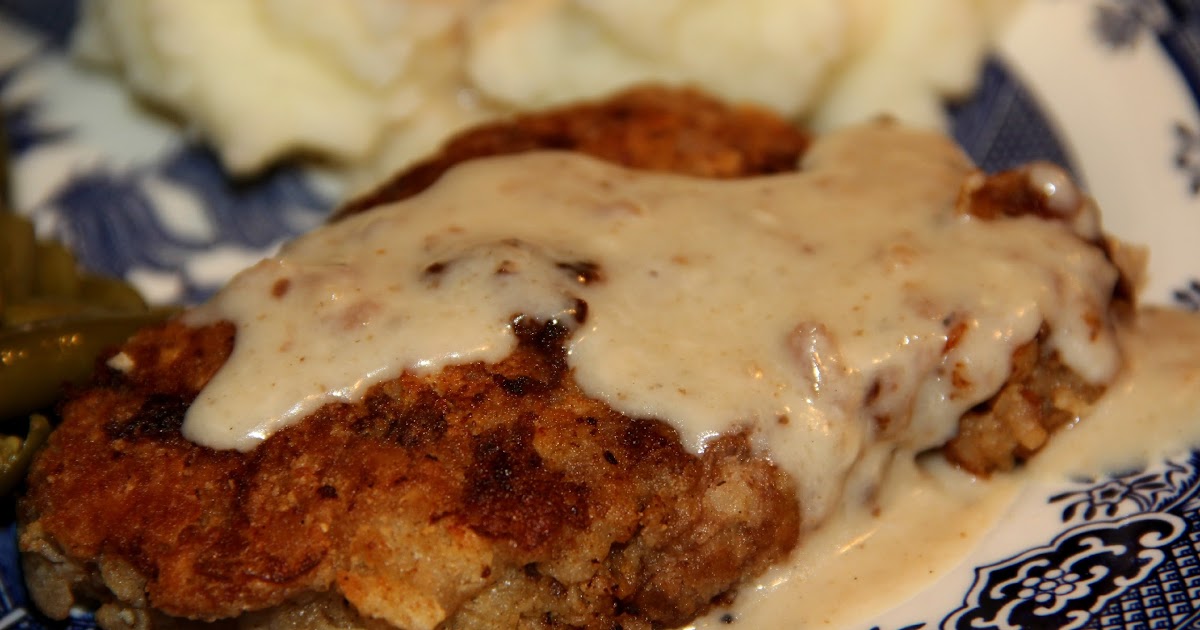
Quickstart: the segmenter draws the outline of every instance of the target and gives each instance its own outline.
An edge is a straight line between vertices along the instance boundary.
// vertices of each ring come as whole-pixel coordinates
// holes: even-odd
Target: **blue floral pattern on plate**
[[[49,113],[54,98],[20,86],[46,73],[47,64],[62,63],[62,48],[77,10],[76,0],[0,0],[0,26],[18,30],[32,42],[23,54],[8,54],[0,41],[0,97],[5,97],[4,127],[18,161],[68,155],[72,176],[27,196],[34,201],[18,210],[33,217],[40,231],[70,243],[86,266],[132,279],[159,300],[193,302],[204,299],[239,266],[269,252],[281,242],[322,222],[331,202],[306,171],[284,166],[246,184],[230,183],[209,149],[178,137],[135,160],[77,160],[77,140],[86,130]],[[1146,470],[1128,471],[1101,479],[1066,481],[1046,495],[1045,504],[1057,511],[1058,524],[1038,542],[1005,557],[977,556],[972,583],[963,591],[958,604],[900,624],[875,626],[892,630],[980,628],[1094,628],[1099,629],[1200,628],[1200,454],[1190,454]],[[953,134],[982,167],[993,172],[1035,159],[1052,160],[1078,173],[1076,161],[1043,106],[1002,59],[987,62],[979,91],[971,100],[950,107]],[[1183,0],[1098,0],[1092,3],[1096,46],[1118,53],[1151,38],[1173,64],[1194,100],[1200,98],[1200,3]],[[11,516],[0,536],[0,628],[40,629],[48,625],[31,611],[21,577]],[[1200,133],[1193,121],[1166,121],[1176,139],[1175,154],[1163,158],[1179,171],[1192,195],[1200,194]],[[1200,310],[1200,279],[1180,278],[1172,298],[1179,306]],[[66,628],[94,628],[92,617],[82,611],[66,622]]]
[[[1083,522],[1061,533],[1048,543],[976,570],[976,580],[961,607],[943,620],[941,629],[997,628],[1191,628],[1200,613],[1200,552],[1196,544],[1200,527],[1200,469],[1200,454],[1195,453],[1179,461],[1167,461],[1159,470],[1134,471],[1087,483],[1049,498],[1049,503],[1066,503],[1061,516],[1064,523]]]

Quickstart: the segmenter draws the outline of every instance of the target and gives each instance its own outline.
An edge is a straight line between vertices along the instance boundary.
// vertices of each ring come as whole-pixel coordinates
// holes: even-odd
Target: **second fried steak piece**
[[[730,106],[695,90],[642,87],[622,92],[606,100],[518,116],[508,120],[474,127],[450,139],[437,155],[404,171],[373,191],[344,205],[338,216],[351,214],[418,194],[454,165],[475,158],[540,150],[571,150],[640,170],[670,172],[712,178],[731,178],[794,171],[809,142],[808,134],[770,112],[754,106]]]
[[[212,619],[275,607],[295,613],[296,601],[347,600],[359,613],[408,628],[469,627],[668,627],[689,621],[739,582],[785,556],[798,539],[799,511],[790,481],[767,461],[753,456],[745,436],[724,437],[698,457],[684,451],[674,430],[662,422],[628,418],[579,392],[566,370],[562,328],[518,320],[519,350],[499,364],[454,366],[428,378],[409,375],[375,386],[359,404],[332,404],[246,453],[205,449],[183,439],[180,428],[187,405],[232,350],[233,328],[225,324],[191,330],[177,323],[139,333],[123,350],[135,366],[127,373],[107,368],[96,385],[66,405],[66,421],[32,471],[29,496],[22,503],[27,570],[36,601],[49,615],[62,616],[73,601],[89,598],[106,603],[101,620],[150,619],[149,606],[171,615]],[[352,613],[351,625],[367,623]]]

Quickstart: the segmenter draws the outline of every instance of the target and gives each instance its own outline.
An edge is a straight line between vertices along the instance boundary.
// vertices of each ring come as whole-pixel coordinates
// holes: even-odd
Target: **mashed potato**
[[[728,99],[755,102],[827,130],[886,110],[915,125],[941,126],[941,100],[970,92],[994,26],[1015,3],[993,0],[536,0],[86,0],[74,46],[83,60],[119,71],[135,93],[181,116],[214,144],[230,172],[248,175],[294,153],[320,154],[350,168],[363,181],[372,181],[429,152],[448,134],[487,117],[599,96],[639,82],[696,85]]]

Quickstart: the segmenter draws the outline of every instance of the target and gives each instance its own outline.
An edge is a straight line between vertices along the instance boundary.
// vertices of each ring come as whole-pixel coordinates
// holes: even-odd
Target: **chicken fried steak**
[[[64,423],[33,474],[24,508],[26,566],[35,600],[46,613],[61,619],[75,600],[104,602],[99,618],[108,627],[140,627],[157,612],[212,620],[264,608],[309,617],[345,598],[353,606],[337,627],[366,626],[368,616],[408,628],[432,628],[450,616],[447,627],[641,627],[683,624],[736,584],[783,557],[796,542],[799,513],[791,483],[769,463],[753,456],[744,436],[729,436],[697,458],[683,451],[673,430],[662,422],[626,418],[580,392],[565,372],[561,327],[520,321],[518,350],[500,364],[455,366],[426,379],[409,375],[376,386],[357,404],[332,405],[247,454],[196,447],[179,434],[185,409],[233,349],[234,331],[228,324],[195,329],[176,324],[145,331],[124,347],[135,367],[127,373],[106,368],[95,387],[67,403]]]
[[[949,142],[878,124],[816,141],[797,174],[720,182],[628,170],[544,148],[577,148],[628,165],[727,177],[777,173],[805,149],[807,140],[767,114],[726,109],[695,94],[651,90],[470,132],[449,143],[446,152],[346,208],[350,215],[249,271],[222,295],[257,295],[249,311],[220,296],[197,316],[141,332],[98,370],[94,383],[63,404],[64,422],[35,464],[20,509],[23,559],[34,600],[50,617],[63,618],[74,603],[99,603],[98,620],[108,629],[170,626],[184,619],[229,621],[243,627],[670,628],[733,599],[739,587],[787,557],[806,531],[819,526],[842,497],[869,497],[873,478],[855,467],[948,445],[949,457],[977,473],[1008,467],[1038,450],[1054,429],[1077,418],[1103,390],[1119,363],[1111,333],[1110,303],[1117,277],[1088,204],[1037,192],[1046,166],[984,179]],[[486,349],[511,338],[512,350],[495,357],[433,347],[460,360],[415,361],[347,396],[323,369],[330,357],[407,352],[446,331],[448,340]],[[307,392],[308,382],[322,383],[311,407],[244,430],[225,408],[263,410],[276,390]],[[498,337],[477,344],[461,321],[495,319]],[[227,435],[196,430],[196,413],[231,422]],[[512,213],[536,203],[535,220]],[[286,368],[260,382],[267,364]],[[314,346],[333,337],[332,355]],[[436,310],[443,293],[456,308]],[[472,160],[511,151],[522,156]],[[859,222],[850,212],[877,212]]]
[[[581,394],[563,372],[559,328],[525,323],[519,352],[498,365],[452,367],[436,378],[407,377],[375,387],[360,404],[333,407],[249,454],[199,448],[183,439],[179,430],[187,406],[232,350],[234,330],[226,325],[195,329],[176,324],[144,333],[123,350],[136,366],[128,374],[102,367],[95,385],[63,408],[67,421],[31,477],[24,513],[27,576],[40,609],[60,619],[74,602],[101,602],[99,621],[108,628],[141,627],[166,615],[212,619],[267,608],[244,623],[301,627],[366,627],[374,615],[408,628],[432,627],[453,613],[449,627],[640,627],[682,624],[722,597],[739,582],[786,556],[797,540],[799,513],[791,483],[738,436],[725,438],[698,458],[684,451],[672,428],[659,421],[630,419]],[[447,145],[455,157],[418,166],[347,207],[355,211],[421,191],[457,161],[498,153],[575,147],[632,166],[731,178],[794,169],[807,137],[795,127],[760,109],[731,108],[696,92],[643,88],[605,102],[484,127]]]

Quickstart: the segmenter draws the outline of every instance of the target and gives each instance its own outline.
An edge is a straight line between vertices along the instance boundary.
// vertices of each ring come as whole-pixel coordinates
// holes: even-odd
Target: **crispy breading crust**
[[[139,576],[143,584],[121,600],[128,609],[152,606],[170,615],[208,619],[230,617],[322,593],[343,595],[361,615],[388,620],[399,627],[430,628],[450,618],[449,626],[482,627],[467,618],[493,619],[502,610],[513,622],[528,617],[547,627],[672,626],[689,620],[744,579],[785,556],[796,542],[800,524],[792,483],[766,460],[754,456],[744,436],[727,436],[697,458],[683,450],[673,429],[663,422],[625,417],[579,392],[566,371],[561,327],[519,322],[521,347],[501,364],[453,366],[431,377],[405,376],[376,386],[357,404],[332,404],[245,454],[197,447],[179,434],[186,407],[233,347],[233,329],[227,324],[194,329],[175,323],[142,332],[123,349],[136,366],[127,374],[106,368],[96,385],[65,405],[65,421],[31,472],[29,496],[21,503],[24,550],[50,546],[70,563],[98,569],[103,579],[118,570]],[[112,602],[117,598],[89,582],[83,593]]]
[[[356,213],[384,203],[394,202],[420,193],[454,165],[468,159],[538,150],[570,150],[638,169],[669,172],[712,178],[731,178],[794,171],[809,142],[809,135],[770,112],[754,106],[732,107],[695,90],[642,87],[623,92],[603,101],[514,117],[504,121],[474,127],[450,139],[438,154],[404,171],[371,192],[350,201],[338,211],[339,216]]]
[[[949,461],[977,475],[1010,470],[1046,445],[1054,432],[1074,423],[1084,416],[1105,391],[1106,387],[1087,382],[1063,363],[1046,342],[1050,330],[1044,325],[1037,337],[1014,352],[1008,381],[996,394],[960,418],[958,432],[942,449]],[[1044,220],[1070,222],[1073,218],[1051,208],[1045,195],[1031,187],[1025,170],[1015,169],[992,175],[971,191],[961,207],[975,217],[988,221],[1031,216]],[[1132,317],[1136,291],[1128,275],[1114,262],[1120,273],[1110,301],[1089,318],[1089,324],[1096,333],[1120,320]],[[1115,259],[1113,243],[1099,238],[1091,243],[1111,260]]]

